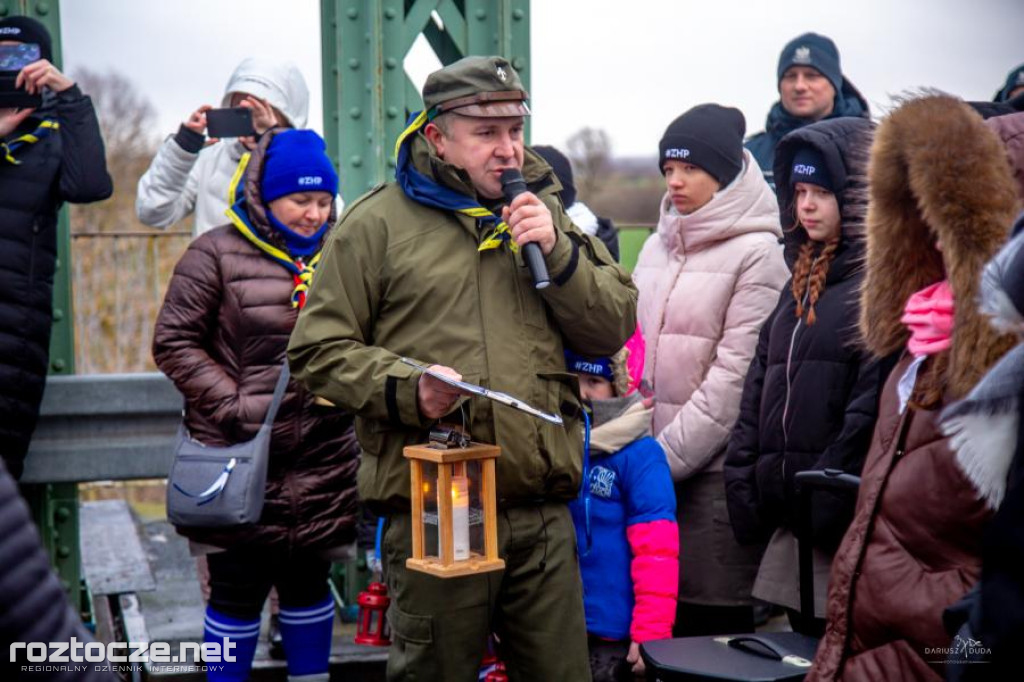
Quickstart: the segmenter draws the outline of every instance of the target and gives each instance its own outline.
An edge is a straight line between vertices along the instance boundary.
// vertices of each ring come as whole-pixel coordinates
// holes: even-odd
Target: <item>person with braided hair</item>
[[[876,418],[878,393],[891,362],[867,359],[857,344],[858,291],[862,279],[865,163],[873,126],[864,119],[844,118],[816,123],[787,135],[778,146],[775,171],[788,259],[794,274],[760,333],[757,351],[745,381],[740,416],[732,433],[724,465],[729,515],[735,536],[742,544],[759,545],[768,542],[754,585],[753,596],[787,608],[794,630],[819,635],[823,632],[825,600],[831,557],[852,516],[854,498],[820,495],[813,498],[815,614],[798,614],[799,582],[795,530],[800,527],[794,477],[799,470],[832,468],[859,475]]]

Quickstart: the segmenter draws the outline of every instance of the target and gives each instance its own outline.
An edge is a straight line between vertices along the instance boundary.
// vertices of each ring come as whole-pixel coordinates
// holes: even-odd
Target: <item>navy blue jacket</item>
[[[777,101],[768,114],[765,130],[752,136],[745,141],[745,146],[754,156],[763,172],[766,180],[772,188],[776,189],[774,173],[774,163],[777,145],[783,137],[793,131],[814,123],[809,119],[796,117],[788,113],[782,106],[781,101]],[[844,77],[842,89],[835,97],[833,110],[825,120],[843,117],[870,118],[868,102],[850,81]]]

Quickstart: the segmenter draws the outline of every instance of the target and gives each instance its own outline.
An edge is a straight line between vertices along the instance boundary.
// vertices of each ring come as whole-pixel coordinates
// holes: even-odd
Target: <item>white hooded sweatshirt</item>
[[[166,139],[137,185],[136,212],[140,221],[153,227],[165,228],[194,212],[193,237],[228,222],[224,212],[228,207],[229,185],[245,149],[238,139],[224,139],[195,153],[185,151],[171,135]],[[230,105],[232,94],[238,92],[250,94],[267,101],[283,114],[294,128],[304,128],[308,119],[309,92],[301,71],[291,62],[278,63],[259,58],[247,58],[241,62],[229,79],[221,104],[224,108]]]

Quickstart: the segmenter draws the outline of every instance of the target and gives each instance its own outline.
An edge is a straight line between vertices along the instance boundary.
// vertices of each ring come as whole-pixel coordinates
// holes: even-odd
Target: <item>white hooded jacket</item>
[[[685,217],[673,212],[668,194],[663,197],[657,232],[646,240],[633,275],[639,292],[638,316],[646,337],[645,377],[655,392],[653,432],[666,453],[673,479],[680,481],[701,472],[721,471],[724,449],[738,414],[745,376],[756,347],[760,328],[778,301],[780,291],[790,274],[784,260],[777,200],[749,151],[744,150],[744,169],[730,185],[716,193],[710,202]]]
[[[140,221],[153,227],[165,228],[194,212],[193,237],[226,222],[225,211],[228,207],[229,185],[245,149],[237,139],[222,140],[195,153],[184,150],[171,135],[166,139],[137,185],[136,212]],[[230,106],[232,93],[243,92],[266,100],[283,114],[294,128],[304,128],[308,119],[309,92],[301,72],[290,62],[278,63],[259,58],[247,58],[238,65],[227,84],[221,106]]]

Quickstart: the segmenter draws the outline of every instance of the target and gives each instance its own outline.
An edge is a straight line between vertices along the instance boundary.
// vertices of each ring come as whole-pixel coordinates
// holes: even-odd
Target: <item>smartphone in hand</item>
[[[41,49],[37,43],[17,43],[0,45],[0,108],[40,107],[43,99],[40,94],[30,94],[23,89],[15,86],[18,74],[24,67],[41,59]]]
[[[206,110],[207,135],[212,138],[223,138],[253,136],[255,132],[252,117],[252,110],[246,107],[224,108]]]

